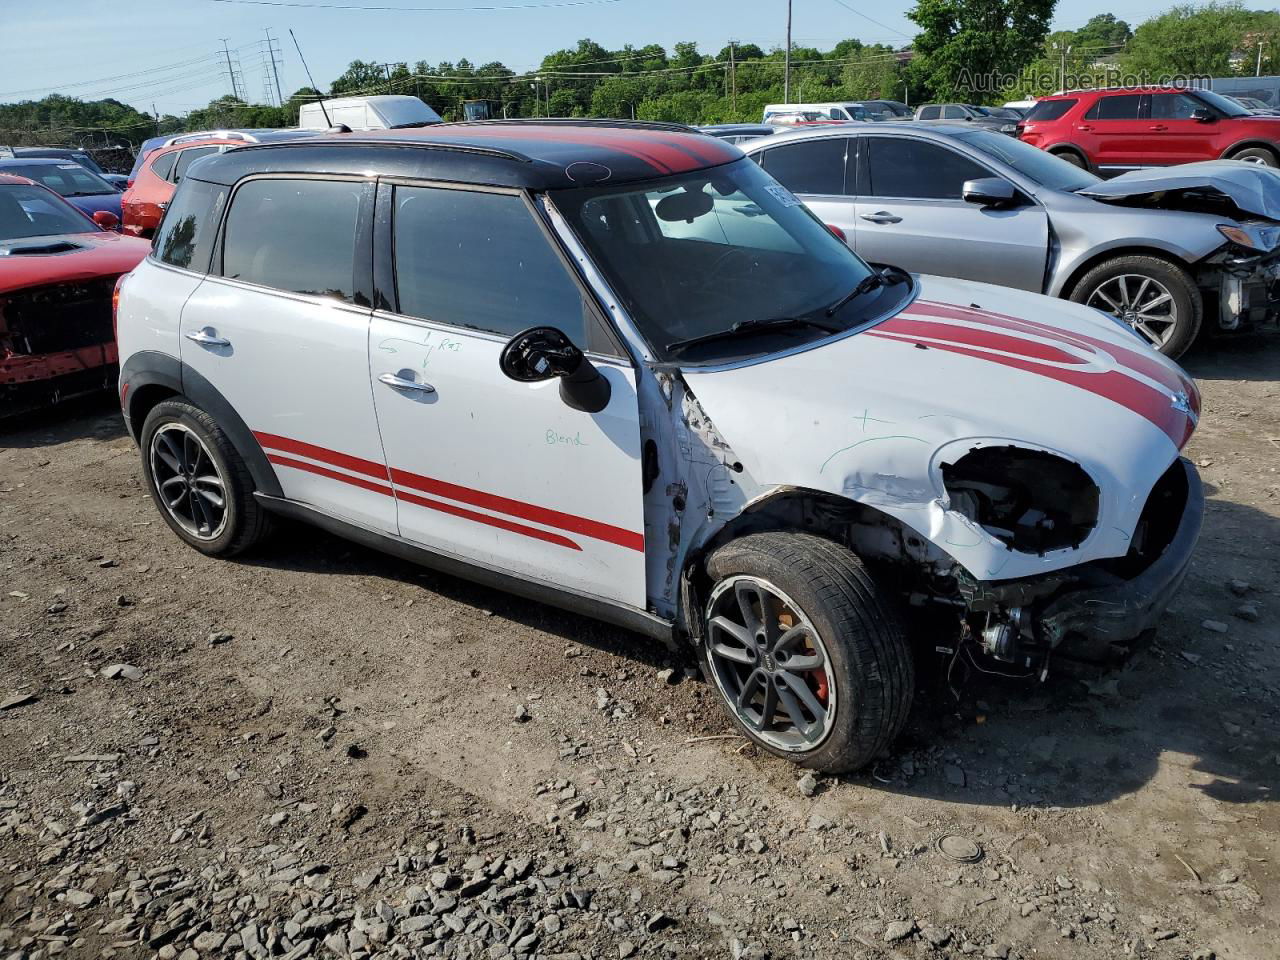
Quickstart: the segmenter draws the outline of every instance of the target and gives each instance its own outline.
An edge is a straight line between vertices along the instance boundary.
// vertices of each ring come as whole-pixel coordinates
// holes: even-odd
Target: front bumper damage
[[[1185,458],[1178,458],[1155,486],[1136,529],[1133,546],[1126,557],[1094,562],[1040,577],[994,582],[960,579],[959,589],[969,612],[986,615],[987,628],[977,632],[985,652],[1001,659],[1031,667],[1057,649],[1070,659],[1077,652],[1086,660],[1106,659],[1097,650],[1123,647],[1154,627],[1178,590],[1186,574],[1201,530],[1204,508],[1202,485],[1195,467]]]
[[[1217,326],[1223,330],[1236,330],[1244,326],[1274,320],[1280,312],[1280,250],[1264,255],[1229,256],[1214,265],[1217,280],[1218,300]]]

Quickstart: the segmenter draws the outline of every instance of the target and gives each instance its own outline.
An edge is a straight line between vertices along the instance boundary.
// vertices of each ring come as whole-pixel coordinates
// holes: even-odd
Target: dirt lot
[[[1188,454],[1200,464],[1211,499],[1194,569],[1154,645],[1102,681],[971,679],[956,698],[926,670],[909,730],[893,755],[862,775],[814,783],[731,736],[709,689],[686,674],[687,662],[639,637],[395,562],[302,527],[285,528],[266,551],[242,562],[210,561],[181,545],[159,519],[140,484],[136,451],[106,403],[62,410],[0,437],[0,959],[56,956],[265,957],[889,957],[1274,958],[1280,955],[1280,651],[1280,473],[1280,335],[1271,329],[1188,357],[1205,393],[1206,414]],[[980,844],[979,863],[952,862],[934,844],[948,834]]]

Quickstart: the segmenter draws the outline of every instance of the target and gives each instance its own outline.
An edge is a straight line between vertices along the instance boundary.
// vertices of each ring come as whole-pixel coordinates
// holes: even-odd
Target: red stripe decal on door
[[[644,536],[619,527],[393,468],[389,472],[383,465],[304,442],[268,433],[255,431],[254,435],[264,448],[291,453],[395,484],[396,488],[405,487],[586,536],[642,552],[644,548]],[[481,514],[347,474],[269,453],[268,461],[397,497],[410,503],[448,513],[574,549],[581,549],[576,543],[559,535]]]
[[[405,486],[433,494],[590,537],[642,552],[644,548],[644,535],[604,523],[523,502],[392,468],[390,472],[393,482],[399,486]]]

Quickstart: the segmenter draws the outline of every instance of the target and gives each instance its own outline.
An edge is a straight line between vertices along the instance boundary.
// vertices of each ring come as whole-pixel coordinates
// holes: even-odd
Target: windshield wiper
[[[818,329],[828,333],[841,333],[845,328],[808,318],[798,317],[779,317],[742,320],[725,329],[673,342],[666,345],[666,352],[676,352],[700,344],[747,335],[764,330],[780,330],[789,328],[806,327]]]
[[[874,291],[882,286],[904,282],[909,279],[909,274],[895,267],[890,266],[870,274],[860,280],[853,289],[829,306],[825,312],[826,317],[831,317],[850,302],[858,297]]]

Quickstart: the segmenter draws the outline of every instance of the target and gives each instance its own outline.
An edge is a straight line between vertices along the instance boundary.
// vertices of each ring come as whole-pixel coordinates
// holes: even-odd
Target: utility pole
[[[227,38],[222,38],[228,71],[229,78],[231,83],[232,93],[233,98],[239,98],[239,93],[234,73],[230,56]]]
[[[1261,71],[1262,51],[1264,43],[1260,38],[1258,44],[1257,63],[1255,76],[1261,76]]]
[[[729,45],[730,55],[729,72],[731,92],[731,101],[733,114],[736,120],[736,70],[735,47],[736,41],[730,40]]]
[[[280,83],[276,56],[275,43],[268,28],[265,32],[267,38],[268,50],[278,106],[283,106],[284,104]]]
[[[786,44],[784,74],[784,103],[790,103],[790,80],[792,36],[792,0],[787,0]]]

